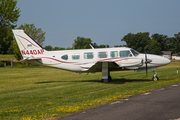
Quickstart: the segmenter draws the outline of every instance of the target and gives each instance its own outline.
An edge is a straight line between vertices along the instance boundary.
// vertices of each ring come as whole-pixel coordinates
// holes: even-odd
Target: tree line
[[[166,35],[156,33],[151,35],[151,38],[149,32],[140,32],[135,34],[129,33],[122,38],[121,41],[125,41],[127,43],[124,46],[132,48],[142,53],[146,52],[148,53],[155,54],[159,54],[161,50],[162,51],[172,51],[172,53],[180,53],[180,31],[178,34],[174,34],[174,37],[169,37]],[[91,48],[90,44],[95,48],[102,48],[109,47],[109,45],[97,45],[95,42],[94,44],[90,38],[86,38],[78,36],[75,40],[75,49],[89,49]],[[46,50],[64,50],[65,48],[57,49],[59,47],[55,47],[54,49],[50,45],[45,47]],[[113,47],[122,47],[122,45],[116,45]],[[74,49],[72,48],[67,48],[68,49]]]
[[[135,49],[140,52],[145,52],[145,51],[149,53],[155,54],[159,54],[161,50],[162,51],[172,51],[172,53],[179,53],[180,51],[180,31],[178,34],[174,34],[174,37],[169,37],[166,35],[156,33],[151,35],[151,37],[149,37],[149,32],[143,32],[145,33],[140,32],[136,34],[129,33],[122,38],[121,41],[125,41],[127,43],[127,47],[131,47],[131,48]]]
[[[41,46],[43,46],[43,42],[45,41],[45,32],[43,32],[41,28],[36,28],[34,24],[22,24],[18,27],[17,28],[17,23],[18,19],[20,16],[20,8],[16,8],[17,2],[17,0],[0,0],[0,50],[0,54],[15,54],[16,59],[18,60],[22,59],[22,57],[12,32],[12,29],[22,29],[33,39]],[[160,51],[171,51],[174,53],[179,53],[180,51],[180,32],[176,34],[174,34],[174,37],[169,37],[166,35],[156,33],[151,35],[151,38],[149,32],[140,32],[135,34],[129,33],[122,38],[121,41],[125,41],[126,43],[125,47],[126,46],[134,49],[142,53],[146,51],[146,52],[154,54],[159,54]],[[44,47],[44,49],[49,50],[60,50],[79,49],[89,49],[91,48],[90,44],[91,45],[95,48],[107,48],[110,46],[108,45],[99,45],[95,43],[92,42],[91,38],[87,38],[78,36],[75,40],[71,47],[66,48],[62,48],[57,46],[53,48],[50,44]],[[113,47],[120,47],[123,45],[116,45]]]
[[[94,48],[109,48],[109,45],[105,45],[103,44],[99,45],[95,43],[92,42],[91,38],[87,38],[78,36],[74,41],[74,44],[73,42],[72,47],[65,48],[59,47],[57,47],[57,46],[53,48],[51,45],[48,45],[43,48],[49,51],[54,50],[65,50],[80,49],[91,49],[91,45],[90,47],[91,44]]]

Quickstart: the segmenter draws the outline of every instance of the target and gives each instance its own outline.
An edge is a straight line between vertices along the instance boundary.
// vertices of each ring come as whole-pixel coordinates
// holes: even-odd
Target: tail
[[[39,56],[43,55],[46,51],[40,46],[32,39],[23,31],[25,30],[12,30],[14,34],[16,40],[19,48],[24,60],[28,60],[37,58]]]

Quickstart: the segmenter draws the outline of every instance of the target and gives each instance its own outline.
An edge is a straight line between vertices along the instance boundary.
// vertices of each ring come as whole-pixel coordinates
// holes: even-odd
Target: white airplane
[[[172,62],[168,59],[157,55],[149,54],[142,54],[131,48],[124,47],[110,48],[106,48],[94,49],[91,45],[92,49],[69,50],[51,51],[46,51],[27,35],[24,31],[25,30],[13,30],[14,35],[18,44],[20,50],[23,57],[23,60],[29,63],[37,65],[42,65],[61,69],[81,73],[89,73],[102,72],[102,82],[106,83],[110,81],[111,81],[110,71],[116,71],[133,70],[137,70],[137,72],[141,72],[146,71],[146,75],[148,70],[149,71],[153,71],[154,73],[152,80],[156,81],[158,78],[156,75],[155,69],[158,67],[166,65]]]

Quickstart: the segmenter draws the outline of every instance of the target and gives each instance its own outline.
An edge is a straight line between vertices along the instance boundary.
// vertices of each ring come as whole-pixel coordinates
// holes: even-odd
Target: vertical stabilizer
[[[25,33],[24,30],[12,30],[13,32],[18,45],[21,53],[23,57],[23,59],[27,59],[34,58],[36,57],[44,54],[45,50],[40,46]]]

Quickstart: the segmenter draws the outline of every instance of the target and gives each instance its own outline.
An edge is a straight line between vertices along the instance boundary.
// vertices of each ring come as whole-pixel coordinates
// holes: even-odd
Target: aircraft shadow
[[[121,78],[119,79],[114,79],[108,83],[113,84],[121,84],[129,82],[147,82],[148,80],[148,82],[153,80],[147,79],[131,79]]]
[[[71,80],[73,81],[69,80],[63,81],[64,80],[60,81],[50,81],[38,82],[34,83],[37,84],[41,84],[52,83],[56,83],[69,82],[99,82],[100,83],[102,81],[98,80]]]
[[[120,79],[114,79],[108,83],[104,83],[107,84],[123,84],[127,82],[147,82],[148,80],[148,82],[153,80],[147,79],[128,79],[122,78]],[[47,81],[37,82],[34,84],[40,84],[55,83],[70,82],[91,82],[102,83],[102,81],[100,80],[76,80],[72,81],[74,80],[69,80],[65,81],[61,80],[63,81]]]

